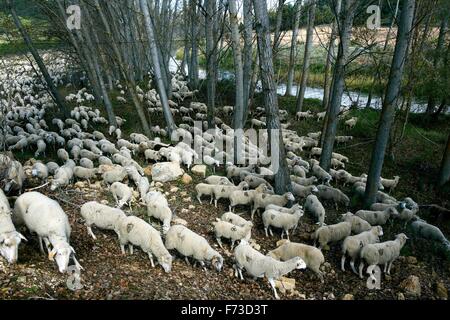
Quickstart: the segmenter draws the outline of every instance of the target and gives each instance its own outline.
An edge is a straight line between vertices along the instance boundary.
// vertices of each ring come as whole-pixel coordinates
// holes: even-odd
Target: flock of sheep
[[[195,120],[201,120],[206,128],[206,105],[199,102],[181,103],[186,99],[191,100],[194,94],[180,75],[175,75],[172,82],[174,100],[170,104],[172,113],[180,116],[181,122],[169,138],[166,129],[156,126],[152,127],[153,134],[172,139],[174,145],[164,144],[160,138],[151,139],[139,133],[133,133],[125,140],[120,128],[127,120],[117,117],[118,127],[109,127],[109,135],[92,129],[97,125],[109,123],[96,108],[85,106],[94,99],[85,88],[67,96],[66,100],[76,104],[69,118],[64,120],[53,118],[51,125],[46,123],[45,116],[55,106],[38,79],[28,68],[20,67],[14,80],[6,81],[5,75],[0,74],[1,117],[4,124],[0,137],[8,150],[16,152],[34,150],[36,158],[52,149],[56,152],[59,163],[37,161],[27,167],[5,154],[0,155],[0,163],[8,163],[3,186],[4,191],[0,189],[0,253],[10,264],[18,260],[19,245],[25,238],[15,227],[24,226],[32,233],[37,234],[42,253],[45,245],[49,259],[56,262],[60,272],[66,272],[72,259],[76,268],[83,269],[76,259],[75,250],[70,244],[71,227],[66,213],[56,201],[37,191],[23,192],[24,181],[32,176],[49,185],[51,192],[71,186],[74,180],[88,181],[102,180],[116,201],[115,208],[93,201],[81,205],[80,211],[89,235],[95,240],[94,228],[115,231],[123,254],[137,246],[147,254],[153,267],[156,260],[166,272],[170,272],[173,258],[169,250],[177,251],[189,263],[189,257],[206,269],[206,263],[219,272],[224,268],[224,258],[205,238],[181,224],[174,224],[175,216],[165,196],[151,184],[138,160],[142,157],[151,162],[190,169],[197,158],[213,169],[220,166],[222,159],[233,159],[233,150],[219,151],[215,142],[229,142],[234,140],[225,121],[217,116],[215,133],[203,132],[193,126]],[[339,243],[342,248],[341,270],[345,271],[345,262],[349,257],[352,270],[362,278],[365,263],[370,271],[375,265],[383,265],[385,272],[389,273],[408,237],[403,233],[381,242],[383,227],[388,221],[400,220],[404,228],[410,223],[415,236],[435,240],[450,249],[450,244],[439,229],[418,218],[419,206],[410,197],[400,201],[383,191],[395,189],[400,179],[381,179],[376,203],[369,209],[347,212],[351,196],[360,196],[364,194],[367,175],[354,176],[345,170],[348,157],[333,152],[332,169],[328,172],[322,169],[315,158],[321,154],[318,142],[320,131],[301,136],[289,129],[288,112],[280,110],[283,138],[286,146],[293,191],[282,195],[275,195],[272,186],[274,175],[270,167],[261,165],[265,154],[248,140],[244,147],[246,156],[252,165],[236,166],[227,162],[225,166],[226,176],[211,175],[194,187],[199,203],[205,196],[218,207],[219,200],[229,205],[229,211],[211,218],[214,236],[220,248],[224,248],[223,239],[229,240],[234,254],[232,258],[236,277],[243,279],[243,271],[254,278],[266,278],[278,299],[275,280],[295,270],[309,268],[324,282],[321,265],[326,261],[322,250]],[[258,226],[254,215],[260,215],[265,236],[274,236],[274,230],[279,230],[288,240],[265,255],[255,249],[255,243],[252,239],[252,230]],[[310,236],[315,245],[290,242],[289,237],[293,235],[306,212],[318,223],[318,229]],[[155,89],[144,90],[138,87],[139,98],[153,114],[163,112]],[[133,215],[133,204],[147,207],[148,218],[161,222],[160,232],[145,220]],[[327,225],[326,202],[342,211],[342,222]],[[62,63],[57,58],[49,66],[56,84],[63,84]],[[264,109],[257,107],[250,125],[264,130],[265,124]],[[248,207],[248,219],[234,212],[236,207]],[[122,92],[117,102],[126,103],[124,87],[117,82],[117,89]],[[188,144],[194,140],[202,146],[200,155]],[[350,118],[344,122],[350,129],[357,123],[357,118]],[[7,195],[19,194],[11,209]],[[352,136],[337,137],[337,143],[348,143]],[[296,114],[299,119],[312,118],[311,112]],[[221,110],[225,116],[233,112],[233,107],[227,106]],[[346,194],[339,185],[351,187],[351,194]],[[131,209],[126,213],[122,209],[125,205]],[[316,114],[317,119],[323,118],[325,114]],[[359,271],[354,265],[359,260]],[[345,119],[347,111],[341,117]]]

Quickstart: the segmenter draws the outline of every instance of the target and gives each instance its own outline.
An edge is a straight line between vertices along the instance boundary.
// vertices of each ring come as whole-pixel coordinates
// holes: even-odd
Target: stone
[[[189,211],[188,209],[183,208],[181,211],[182,214],[186,214],[190,212]]]
[[[287,242],[289,241],[286,239],[282,239],[278,241],[277,240],[276,246],[278,247],[286,243]]]
[[[163,163],[158,163],[153,165],[151,169],[151,172],[152,180],[158,182],[166,182],[178,180],[184,173],[184,169],[181,169],[180,164],[175,162],[161,162]]]
[[[448,291],[443,282],[437,282],[435,291],[438,298],[442,300],[447,300],[448,298]]]
[[[293,291],[295,288],[295,283],[296,283],[295,279],[283,277],[279,278],[281,279],[275,281],[275,287],[280,290],[281,293],[284,293],[288,291]]]
[[[193,205],[189,205],[188,209],[190,210],[194,210],[195,208],[195,206]]]
[[[182,201],[185,202],[191,202],[191,200],[192,202],[191,197],[185,197],[187,198],[183,198]]]
[[[148,167],[144,168],[144,175],[147,176],[152,176],[152,166],[146,166]]]
[[[205,178],[206,176],[206,169],[207,169],[206,165],[194,165],[196,166],[192,167],[191,172],[196,175]]]
[[[350,294],[346,294],[340,299],[343,300],[347,300],[345,301],[354,300],[354,295]]]
[[[106,205],[110,204],[109,203],[108,200],[101,200],[100,203]]]
[[[420,297],[421,293],[421,287],[419,277],[412,275],[411,275],[403,281],[400,285],[400,287],[404,290],[406,294],[415,297]]]
[[[179,218],[177,218],[173,220],[173,224],[187,226],[187,224],[188,224],[186,220]]]
[[[191,183],[192,183],[193,180],[191,176],[185,173],[182,177],[182,179],[181,179],[183,184],[187,185]]]
[[[413,256],[408,256],[407,258],[406,256],[406,261],[408,264],[412,264],[413,265],[417,264],[417,258]]]
[[[74,187],[79,188],[84,188],[85,186],[85,182],[81,181],[79,181],[75,183],[74,186]]]
[[[155,185],[156,188],[161,188],[165,185],[164,184],[160,182],[156,182]]]
[[[397,300],[405,300],[405,298],[404,294],[400,292],[400,293],[397,294]]]
[[[170,191],[171,193],[175,193],[179,191],[179,188],[178,187],[174,187],[170,189]]]

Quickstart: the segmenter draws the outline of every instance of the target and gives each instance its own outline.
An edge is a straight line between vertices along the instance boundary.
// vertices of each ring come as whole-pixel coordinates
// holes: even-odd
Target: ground
[[[232,267],[232,256],[229,250],[229,244],[225,241],[225,251],[218,247],[213,237],[211,222],[228,210],[228,202],[221,201],[217,209],[206,201],[201,206],[195,198],[194,186],[203,179],[193,176],[194,182],[185,186],[181,182],[167,183],[162,186],[171,207],[176,210],[177,216],[187,221],[189,228],[205,237],[225,257],[224,270],[220,273],[209,269],[205,272],[198,266],[189,266],[181,259],[175,259],[171,274],[166,274],[161,267],[152,268],[146,254],[136,249],[134,255],[121,256],[117,238],[114,233],[94,230],[99,240],[95,241],[89,237],[79,214],[79,206],[90,200],[107,201],[112,205],[112,198],[103,186],[77,188],[73,186],[55,193],[44,187],[40,191],[59,201],[69,216],[72,228],[71,243],[84,270],[81,274],[82,290],[72,291],[67,287],[68,276],[59,274],[55,264],[39,253],[36,237],[24,233],[28,240],[21,245],[18,264],[10,267],[0,258],[0,299],[231,299],[273,299],[272,292],[267,282],[261,279],[241,281],[234,277]],[[381,275],[381,290],[369,290],[366,286],[367,277],[362,280],[350,271],[342,272],[340,268],[340,244],[333,244],[330,251],[324,251],[326,262],[324,266],[325,273],[323,285],[310,270],[296,270],[287,276],[296,280],[297,295],[280,294],[282,299],[339,299],[349,293],[356,299],[391,299],[412,298],[401,287],[401,283],[412,274],[420,279],[422,299],[435,299],[444,296],[436,287],[448,289],[450,285],[450,264],[441,247],[427,241],[410,239],[402,251],[402,256],[394,263],[391,276]],[[421,126],[413,117],[404,140],[396,150],[396,160],[387,160],[383,176],[391,177],[395,174],[401,175],[400,185],[392,194],[398,198],[411,196],[420,204],[434,203],[449,208],[448,190],[435,190],[431,188],[431,182],[437,171],[445,139],[446,118],[429,128]],[[352,131],[348,132],[341,128],[339,134],[353,134],[356,141],[337,150],[350,158],[349,171],[354,175],[363,173],[368,165],[377,115],[375,111],[355,111],[360,116],[360,124]],[[273,249],[280,238],[279,231],[271,239],[264,236],[260,215],[257,215],[252,236],[260,246],[263,253]],[[291,241],[313,244],[309,235],[317,228],[309,217],[304,216],[296,233],[291,237]],[[313,120],[298,122],[291,120],[294,129],[301,134],[320,130],[320,124]],[[130,119],[124,128],[126,134],[139,129],[128,105],[117,109],[117,113]],[[441,227],[448,237],[448,217],[434,217],[424,209],[419,212],[424,219]],[[385,233],[383,240],[392,239],[395,234],[402,232],[408,233],[408,228],[403,229],[403,223],[395,222],[384,227]],[[327,223],[338,222],[339,215],[347,211],[343,207],[337,211],[327,202]],[[292,98],[281,98],[280,106],[292,111]],[[142,206],[132,211],[136,215],[147,219],[145,210]],[[316,101],[308,101],[308,107],[316,111],[320,104]],[[245,212],[244,217],[249,218],[248,208],[241,207],[236,212]],[[30,180],[26,188],[38,186],[39,182]],[[357,199],[352,199],[351,212],[358,206]],[[160,118],[152,117],[153,124],[162,123]],[[190,205],[196,206],[186,212],[181,211]],[[24,160],[30,155],[18,155]],[[180,190],[171,192],[174,186]],[[159,228],[157,221],[152,223]]]

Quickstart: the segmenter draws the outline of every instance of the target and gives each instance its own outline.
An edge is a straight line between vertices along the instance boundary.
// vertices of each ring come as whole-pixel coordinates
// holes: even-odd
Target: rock
[[[164,184],[160,182],[156,182],[155,185],[156,188],[161,188],[165,185]]]
[[[404,290],[406,294],[415,297],[420,297],[421,293],[421,287],[419,278],[417,276],[411,275],[403,281],[400,285],[400,287]]]
[[[193,180],[191,176],[185,173],[182,177],[182,179],[181,179],[183,184],[187,185],[191,183],[192,183]]]
[[[181,197],[185,197],[189,194],[185,191],[182,191],[180,194]]]
[[[282,239],[278,241],[277,240],[276,246],[278,247],[286,243],[287,242],[289,241],[286,239]]]
[[[193,205],[189,205],[188,209],[190,210],[194,210],[195,208],[195,206]]]
[[[139,199],[140,197],[140,193],[137,191],[133,191],[132,195],[134,199]]]
[[[101,200],[100,203],[106,205],[110,204],[109,203],[108,200]]]
[[[335,300],[335,297],[333,293],[329,293],[331,294],[328,294],[327,299],[328,300]]]
[[[397,294],[397,300],[405,300],[405,295],[404,297],[403,292],[402,294],[401,292]]]
[[[187,226],[187,224],[188,224],[186,220],[179,218],[177,218],[172,221],[174,225],[175,224],[180,225]]]
[[[184,173],[184,169],[181,169],[180,164],[175,162],[161,162],[163,163],[158,163],[153,165],[151,169],[151,173],[152,179],[153,181],[162,182],[166,182],[178,180]]]
[[[93,189],[98,190],[102,189],[101,181],[98,181],[93,184],[91,184],[90,188]]]
[[[437,282],[435,291],[438,298],[442,300],[447,300],[448,298],[448,291],[443,282]]]
[[[187,198],[183,198],[182,201],[185,202],[191,202],[191,200],[192,202],[191,197],[185,197]]]
[[[74,186],[74,187],[79,188],[84,188],[85,186],[85,182],[81,181],[79,181],[75,183]]]
[[[148,167],[144,168],[144,172],[145,176],[152,176],[152,166],[146,166]]]
[[[190,212],[189,211],[188,209],[183,208],[181,211],[182,214],[186,214]]]
[[[179,188],[178,187],[174,187],[170,189],[170,191],[171,193],[175,193],[179,191]]]
[[[20,283],[25,283],[27,280],[26,276],[20,276],[17,278],[17,282]]]
[[[406,256],[406,261],[408,264],[412,264],[413,265],[417,264],[417,258],[413,256],[408,256],[407,258]]]
[[[200,176],[204,178],[206,177],[206,169],[207,169],[206,165],[194,165],[196,166],[192,167],[191,172],[196,175]]]
[[[343,300],[348,300],[346,301],[350,300],[354,300],[354,295],[350,294],[346,294],[340,299]]]
[[[251,239],[247,242],[249,242],[250,246],[254,249],[258,251],[262,248],[261,247],[259,244],[258,245],[254,239]]]
[[[275,280],[275,287],[280,290],[281,293],[284,293],[288,291],[293,291],[295,288],[295,279],[283,277],[282,276],[279,280]]]

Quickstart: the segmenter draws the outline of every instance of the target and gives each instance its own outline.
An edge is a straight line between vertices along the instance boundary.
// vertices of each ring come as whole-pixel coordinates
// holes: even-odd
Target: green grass
[[[9,43],[11,42],[3,41],[0,44],[0,56],[14,55],[27,53],[29,52],[28,48],[25,43],[21,42]],[[44,41],[46,40],[40,40],[33,43],[36,49],[41,50],[57,49],[62,47],[63,44],[56,40]]]

